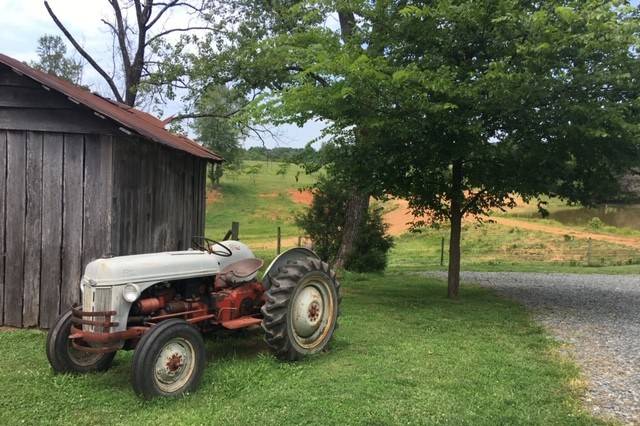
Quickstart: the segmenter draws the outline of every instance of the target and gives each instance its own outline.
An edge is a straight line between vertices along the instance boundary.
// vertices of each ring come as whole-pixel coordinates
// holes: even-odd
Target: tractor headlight
[[[137,300],[140,294],[138,287],[134,284],[126,284],[123,291],[123,296],[124,300],[130,303],[132,303],[136,300]]]

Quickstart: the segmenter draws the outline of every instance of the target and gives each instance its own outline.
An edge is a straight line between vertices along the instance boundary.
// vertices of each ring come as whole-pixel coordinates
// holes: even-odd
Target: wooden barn
[[[49,327],[62,309],[66,309],[79,300],[79,280],[85,265],[92,260],[104,256],[184,249],[189,247],[191,236],[204,233],[206,166],[208,162],[221,162],[221,158],[193,141],[165,130],[164,122],[146,113],[99,96],[60,79],[33,69],[14,59],[0,54],[0,248],[4,256],[0,257],[0,324],[18,327]]]

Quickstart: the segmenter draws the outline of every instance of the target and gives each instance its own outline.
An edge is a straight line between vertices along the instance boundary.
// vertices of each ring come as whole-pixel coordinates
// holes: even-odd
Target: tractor
[[[223,330],[240,330],[261,325],[265,334],[265,341],[278,358],[291,362],[326,349],[337,326],[340,300],[340,286],[335,273],[312,250],[297,248],[282,252],[266,269],[260,281],[257,275],[263,264],[244,243],[232,240],[220,242],[196,236],[190,250],[102,258],[92,261],[86,267],[80,283],[82,302],[62,314],[48,332],[46,346],[48,359],[55,373],[83,373],[108,370],[118,350],[134,350],[131,379],[134,392],[146,400],[160,396],[172,397],[194,391],[201,380],[205,366],[206,356],[203,335]]]

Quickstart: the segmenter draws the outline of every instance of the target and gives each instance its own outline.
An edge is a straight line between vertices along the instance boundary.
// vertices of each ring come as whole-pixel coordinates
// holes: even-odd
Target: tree
[[[283,178],[287,175],[290,165],[290,163],[286,162],[281,162],[283,163],[280,163],[277,172],[276,170],[276,175],[279,175],[283,177]]]
[[[240,165],[242,152],[241,143],[241,125],[231,119],[240,109],[245,100],[238,97],[234,91],[225,86],[210,86],[204,95],[198,99],[197,112],[208,111],[215,111],[216,115],[205,115],[196,119],[194,127],[200,142],[208,148],[221,155],[225,160],[224,166],[218,165],[209,168],[209,176],[213,184],[218,184],[223,174],[223,167],[232,167]]]
[[[83,66],[81,62],[71,57],[67,56],[67,48],[61,37],[52,35],[45,34],[38,39],[38,45],[36,49],[38,56],[38,61],[31,62],[30,66],[50,74],[52,74],[76,84],[81,82]]]
[[[102,23],[108,27],[117,45],[113,55],[114,61],[119,57],[123,87],[119,87],[115,72],[109,74],[94,56],[85,50],[60,20],[46,1],[44,1],[45,8],[56,25],[83,58],[89,63],[108,85],[117,101],[135,107],[141,87],[147,83],[147,90],[153,92],[152,86],[163,85],[174,87],[182,87],[179,81],[158,81],[150,78],[159,64],[151,58],[154,53],[166,46],[165,37],[175,33],[188,33],[199,30],[208,31],[215,30],[214,25],[187,25],[183,27],[167,26],[168,17],[172,10],[182,10],[199,16],[203,3],[175,0],[159,2],[151,0],[108,0],[113,10],[113,16],[111,20],[103,19]],[[135,18],[130,18],[131,13]]]
[[[192,67],[203,76],[217,75],[232,79],[238,87],[255,91],[252,105],[255,116],[271,122],[300,124],[317,119],[330,123],[325,135],[331,139],[324,153],[330,173],[357,189],[353,193],[353,223],[357,223],[370,194],[378,197],[386,193],[407,198],[416,214],[451,223],[448,296],[457,297],[459,286],[461,224],[464,216],[483,218],[493,209],[504,209],[513,205],[515,192],[527,200],[547,194],[586,204],[596,202],[605,194],[618,189],[614,178],[639,160],[638,142],[638,10],[619,0],[555,0],[528,3],[511,0],[350,1],[270,3],[271,7],[261,8],[262,2],[233,1],[237,33],[217,50],[202,45]],[[337,15],[340,29],[326,23]],[[355,228],[345,226],[344,239]]]
[[[323,260],[334,264],[339,252],[344,228],[346,221],[347,204],[350,197],[350,187],[343,186],[340,180],[330,176],[321,176],[313,187],[313,200],[310,206],[296,217],[296,224],[303,229],[313,242],[314,249]],[[382,215],[382,208],[378,206],[370,206],[360,224],[352,252],[344,263],[344,269],[360,272],[372,272],[385,270],[387,263],[387,255],[393,244],[393,238],[386,234],[388,226],[384,223]]]
[[[236,90],[242,90],[249,101],[247,106],[256,122],[276,124],[291,123],[301,125],[310,120],[325,120],[333,123],[326,134],[335,133],[350,128],[357,138],[368,137],[376,129],[359,129],[360,112],[357,107],[345,107],[345,99],[358,95],[341,91],[345,85],[339,79],[325,78],[322,73],[313,70],[318,61],[333,62],[327,66],[341,67],[344,56],[351,59],[360,55],[379,55],[384,47],[373,35],[378,25],[357,27],[354,12],[347,3],[327,1],[316,3],[304,1],[266,3],[254,0],[213,1],[209,1],[209,10],[220,19],[231,23],[236,31],[223,34],[219,39],[214,33],[197,42],[198,55],[183,48],[187,40],[177,49],[170,62],[181,62],[195,93],[202,92],[202,88],[212,85],[232,83]],[[348,183],[352,188],[347,206],[347,216],[336,266],[341,267],[349,256],[362,221],[368,209],[370,196],[373,192],[368,180],[356,174],[349,174],[355,178]],[[333,30],[325,24],[334,14],[339,17],[339,29]],[[284,109],[277,105],[290,92],[296,94],[296,99],[288,98]],[[321,105],[313,98],[317,91],[327,92],[321,97],[325,104]]]
[[[437,0],[388,9],[384,36],[388,41],[384,60],[371,64],[368,83],[377,90],[376,109],[381,119],[371,117],[370,126],[382,126],[379,137],[370,140],[370,147],[382,161],[370,164],[378,170],[375,177],[390,193],[407,198],[416,215],[430,214],[434,221],[449,221],[451,225],[448,284],[448,297],[458,297],[459,288],[461,224],[464,216],[483,218],[493,209],[513,207],[515,193],[527,200],[546,194],[585,204],[595,203],[618,190],[616,177],[640,161],[638,99],[638,11],[621,1],[582,0],[578,1],[515,2],[510,0],[470,1]]]

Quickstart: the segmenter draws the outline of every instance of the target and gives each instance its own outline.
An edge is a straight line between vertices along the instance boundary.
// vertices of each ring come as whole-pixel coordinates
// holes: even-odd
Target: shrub
[[[593,217],[588,223],[590,228],[596,230],[600,229],[604,226],[604,222],[598,217]]]
[[[297,225],[303,229],[313,242],[314,249],[323,260],[330,262],[334,261],[339,249],[345,222],[345,213],[349,192],[337,181],[323,176],[318,181],[313,189],[314,198],[311,205],[295,218]],[[388,225],[384,223],[382,215],[382,207],[370,207],[368,214],[364,219],[354,245],[352,255],[345,261],[345,269],[357,272],[383,271],[387,263],[387,253],[393,245],[392,237],[386,234]]]

